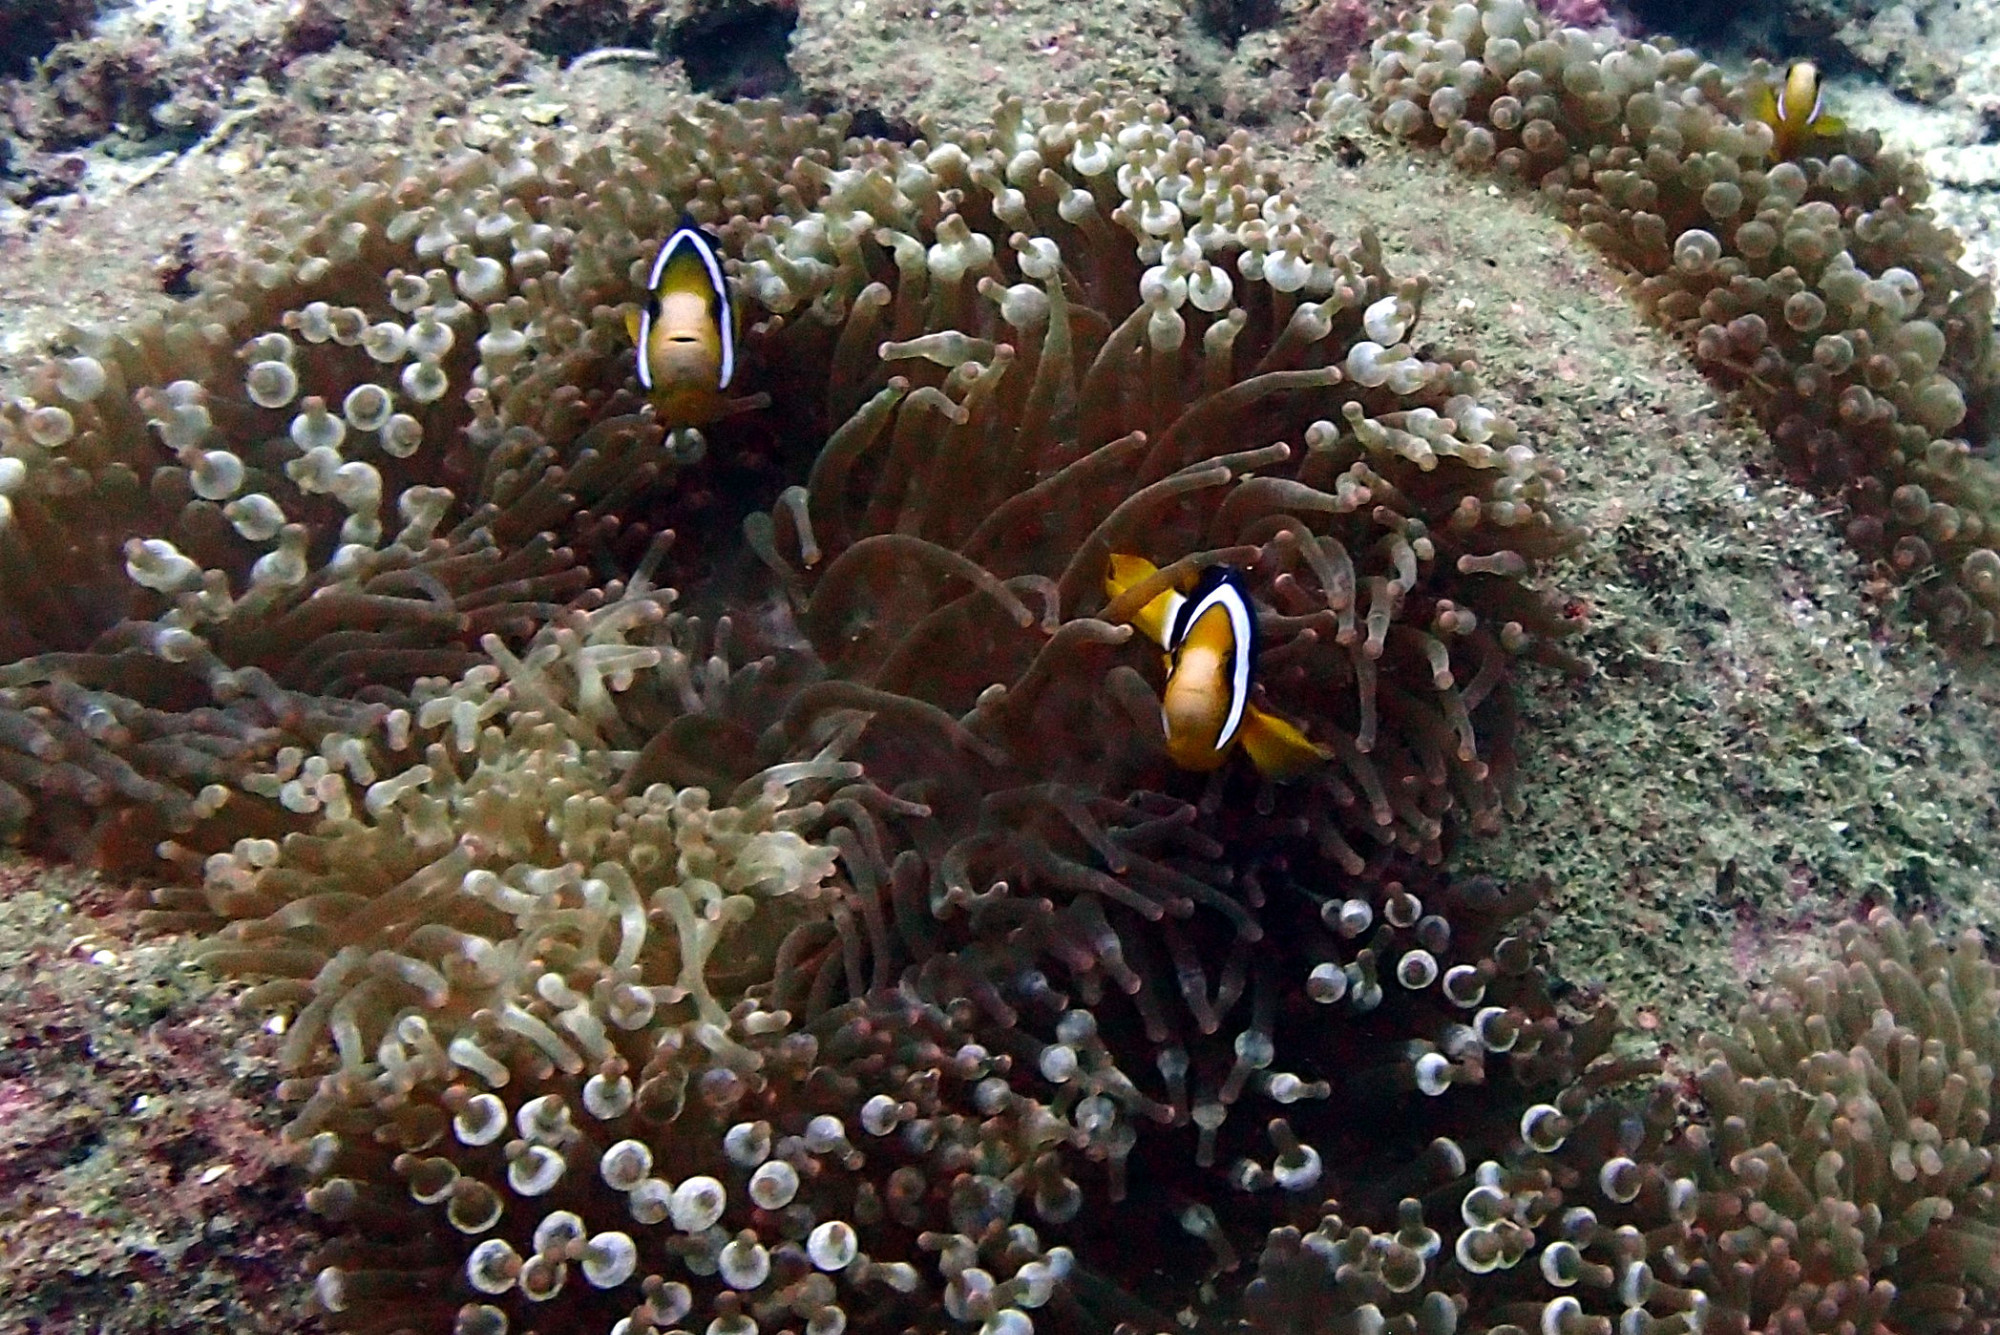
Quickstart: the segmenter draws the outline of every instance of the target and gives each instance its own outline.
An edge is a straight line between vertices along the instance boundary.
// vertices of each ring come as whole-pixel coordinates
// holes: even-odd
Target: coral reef
[[[1428,864],[1515,812],[1513,676],[1523,658],[1559,664],[1579,616],[1533,582],[1576,538],[1549,507],[1560,479],[1437,337],[1425,283],[1392,277],[1375,237],[1336,247],[1240,138],[1210,146],[1158,109],[1089,100],[910,144],[848,136],[849,123],[692,103],[605,142],[447,138],[441,172],[397,162],[308,196],[166,320],[76,335],[0,413],[4,795],[16,829],[67,855],[169,874],[152,921],[208,933],[197,955],[282,1016],[291,1136],[334,1234],[315,1292],[341,1329],[1068,1330],[1740,1330],[1980,1316],[1990,1299],[1975,1256],[1990,1160],[1943,1072],[1990,1071],[1991,966],[1876,922],[1838,985],[1799,981],[1798,996],[1883,1040],[1917,1111],[1878,1119],[1925,1178],[1908,1193],[1827,1166],[1818,1082],[1840,1073],[1752,1012],[1703,1083],[1715,1133],[1613,1051],[1612,1016],[1560,981],[1539,938],[1544,885],[1447,876]],[[1105,600],[1105,561],[1130,550],[1181,576],[1214,559],[1243,565],[1265,629],[1261,689],[1333,755],[1297,783],[1175,772],[1159,744],[1158,655],[1125,622],[1155,587]],[[667,431],[636,394],[622,322],[655,240],[685,208],[718,232],[745,306],[745,378],[772,401],[696,434]],[[1897,1222],[1797,1265],[1805,1242],[1874,1207]],[[1853,1209],[1797,1194],[1778,1161],[1835,1182]],[[1884,1023],[1831,995],[1872,979],[1896,1009]]]
[[[1956,241],[1927,218],[1921,172],[1861,130],[1810,142],[1802,159],[1774,161],[1770,127],[1742,117],[1747,90],[1730,86],[1720,70],[1670,43],[1622,42],[1574,29],[1548,30],[1519,4],[1434,6],[1376,44],[1324,102],[1329,116],[1363,107],[1388,132],[1437,145],[1466,168],[1488,167],[1544,190],[1611,258],[1638,276],[1637,295],[1662,323],[1691,341],[1703,366],[1741,392],[1799,476],[1850,506],[1849,538],[1866,557],[1921,583],[1942,631],[1981,645],[1994,642],[2000,561],[1987,541],[1994,506],[1992,464],[1952,432],[1961,426],[1983,443],[1995,409],[1992,289],[1958,267]]]
[[[1159,96],[1171,88],[1190,19],[1186,8],[1158,0],[1083,9],[1046,2],[1016,6],[1000,21],[990,7],[956,0],[935,5],[892,0],[882,4],[802,3],[787,60],[805,93],[849,107],[866,107],[898,123],[914,124],[924,116],[949,124],[973,123],[988,113],[997,95],[1030,99],[1085,95],[1101,85],[1141,96]]]
[[[203,884],[160,892],[160,924],[213,925],[210,965],[273,978],[255,996],[296,1012],[286,1049],[322,1210],[385,1237],[401,1197],[447,1206],[468,1238],[494,1226],[498,1162],[418,1159],[445,1131],[482,1150],[499,1089],[531,1083],[533,1117],[499,1148],[513,1197],[621,1175],[630,1158],[570,1125],[579,1106],[653,1155],[691,1085],[713,1125],[685,1124],[673,1172],[715,1187],[684,1257],[717,1322],[778,1301],[808,1316],[835,1303],[812,1240],[870,1238],[886,1200],[885,1256],[847,1276],[876,1304],[998,1273],[1009,1287],[962,1303],[981,1319],[1047,1299],[1069,1256],[998,1228],[1025,1190],[1046,1227],[1077,1217],[1073,1159],[1103,1164],[1116,1200],[1141,1119],[1176,1127],[1200,1166],[1246,1174],[1251,1130],[1322,1083],[1268,1071],[1285,971],[1369,1015],[1387,983],[1438,1004],[1384,1009],[1349,1062],[1424,1100],[1519,1066],[1518,1085],[1555,1085],[1575,1063],[1525,946],[1505,931],[1529,901],[1474,887],[1431,914],[1394,879],[1327,901],[1324,877],[1363,877],[1392,851],[1434,862],[1454,830],[1495,825],[1508,804],[1509,660],[1559,655],[1570,621],[1521,579],[1571,540],[1546,506],[1555,473],[1474,397],[1471,376],[1411,344],[1424,287],[1390,279],[1372,239],[1337,251],[1235,143],[1211,149],[1157,112],[1089,103],[1042,121],[1007,106],[992,129],[934,146],[845,139],[842,123],[713,109],[583,155],[503,141],[430,179],[398,171],[307,202],[311,226],[232,273],[211,274],[176,319],[79,339],[6,408],[7,796],[13,825],[77,857],[178,866]],[[1244,564],[1267,602],[1264,685],[1334,756],[1297,784],[1180,777],[1162,757],[1155,691],[1125,618],[1169,579],[1216,559]],[[719,226],[755,316],[746,351],[775,407],[672,438],[633,397],[620,316],[647,244],[683,207]],[[553,1296],[570,1263],[624,1315],[670,1323],[686,1281],[640,1275],[599,1201],[441,1250],[345,1253],[321,1280],[324,1305],[359,1322],[452,1276],[440,1319],[506,1325],[510,1304]],[[943,1128],[847,1184],[811,1156],[845,1152],[813,1122],[878,1095]],[[730,1155],[734,1129],[767,1121],[804,1142],[779,1158],[814,1187],[778,1231],[712,1232],[781,1169]],[[943,1086],[867,1032],[927,1030],[927,1052],[994,1050]],[[1104,606],[1107,557],[1130,549],[1167,572]],[[1224,1259],[1240,1229],[1159,1200]],[[1090,1311],[1145,1301],[1157,1278],[1120,1275]],[[1282,1166],[1319,1152],[1271,1127]],[[1272,933],[1313,952],[1252,958]],[[961,1236],[921,1268],[912,1241]],[[650,1185],[624,1211],[653,1224]],[[706,972],[726,938],[727,985]],[[1021,1065],[1015,1100],[991,1082]]]

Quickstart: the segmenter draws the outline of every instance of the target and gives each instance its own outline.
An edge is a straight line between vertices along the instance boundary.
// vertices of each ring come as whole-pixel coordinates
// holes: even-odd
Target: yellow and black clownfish
[[[1240,742],[1261,774],[1280,780],[1292,778],[1329,757],[1292,725],[1251,702],[1260,635],[1244,575],[1233,567],[1218,565],[1205,568],[1188,594],[1168,589],[1133,614],[1133,624],[1166,650],[1167,680],[1162,696],[1168,755],[1181,768],[1204,772],[1219,768]],[[1114,597],[1157,573],[1157,566],[1137,556],[1113,555],[1105,582],[1108,595]]]
[[[1845,132],[1843,121],[1824,110],[1824,91],[1817,66],[1811,60],[1799,60],[1789,66],[1781,83],[1775,87],[1767,82],[1760,84],[1752,95],[1751,115],[1773,129],[1773,153],[1779,161],[1793,158],[1817,138],[1837,136]]]
[[[714,237],[685,216],[661,246],[650,272],[647,298],[642,309],[628,314],[626,326],[635,344],[638,376],[668,427],[700,426],[732,412],[736,405],[723,397],[735,374],[737,325],[734,303]]]

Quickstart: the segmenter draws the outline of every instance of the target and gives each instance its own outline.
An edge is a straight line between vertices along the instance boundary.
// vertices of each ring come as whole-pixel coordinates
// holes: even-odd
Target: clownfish
[[[1811,60],[1799,60],[1790,65],[1781,84],[1775,88],[1767,82],[1759,85],[1751,97],[1751,116],[1772,128],[1775,155],[1780,161],[1793,158],[1816,138],[1844,134],[1845,124],[1824,109],[1824,91],[1816,65]]]
[[[1257,621],[1243,574],[1233,567],[1218,565],[1205,568],[1188,594],[1169,589],[1135,612],[1132,624],[1166,651],[1167,680],[1162,696],[1168,756],[1183,769],[1204,772],[1218,769],[1240,742],[1261,774],[1280,780],[1292,778],[1330,756],[1291,724],[1259,708],[1251,699],[1259,644]],[[1104,584],[1112,598],[1157,573],[1157,566],[1137,556],[1113,555]]]
[[[648,295],[642,309],[627,314],[627,329],[635,344],[638,377],[667,425],[676,428],[703,425],[736,410],[737,404],[723,396],[734,378],[738,319],[715,238],[686,215],[660,247],[647,283]]]

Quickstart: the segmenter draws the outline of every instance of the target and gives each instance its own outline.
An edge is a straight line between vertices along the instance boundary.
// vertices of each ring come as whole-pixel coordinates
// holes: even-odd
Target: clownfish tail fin
[[[1332,758],[1331,752],[1314,744],[1294,725],[1255,706],[1250,706],[1241,733],[1242,745],[1261,774],[1280,782],[1295,778],[1315,766]]]

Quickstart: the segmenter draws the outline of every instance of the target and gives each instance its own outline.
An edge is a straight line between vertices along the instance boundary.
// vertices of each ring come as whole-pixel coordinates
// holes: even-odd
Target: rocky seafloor
[[[1490,395],[1566,474],[1565,509],[1589,535],[1553,579],[1583,603],[1585,678],[1527,674],[1520,750],[1527,813],[1498,836],[1461,841],[1454,865],[1519,880],[1547,870],[1557,884],[1550,935],[1566,982],[1616,1000],[1638,1033],[1672,1053],[1722,1018],[1776,963],[1826,950],[1830,925],[1884,904],[1959,926],[2000,922],[1993,868],[2000,848],[2000,684],[1990,655],[1942,651],[1896,589],[1859,568],[1827,503],[1786,483],[1760,430],[1627,302],[1617,275],[1570,231],[1528,202],[1371,134],[1298,134],[1300,46],[1339,26],[1317,6],[1187,9],[1163,0],[1093,6],[906,4],[856,0],[790,6],[329,4],[90,7],[0,0],[0,21],[50,35],[35,64],[7,71],[6,204],[0,206],[0,384],[72,321],[113,321],[178,299],[192,269],[254,236],[258,206],[323,173],[388,152],[421,162],[441,117],[474,143],[538,127],[586,137],[644,121],[662,86],[781,97],[868,112],[887,126],[978,118],[998,95],[1070,96],[1102,83],[1165,99],[1210,125],[1244,123],[1276,154],[1301,205],[1337,236],[1379,231],[1394,270],[1428,274],[1427,337],[1475,354]],[[186,941],[137,933],[120,887],[9,855],[0,892],[0,1331],[285,1331],[310,1321],[310,1252],[317,1235],[275,1138],[273,1034],[186,959]],[[1974,241],[1968,264],[1992,273],[1997,56],[1952,34],[1996,31],[1970,3],[1931,14],[1906,5],[1864,15],[1782,10],[1764,39],[1832,44],[1850,52],[1834,88],[1850,115],[1919,150],[1941,184],[1938,211]]]

